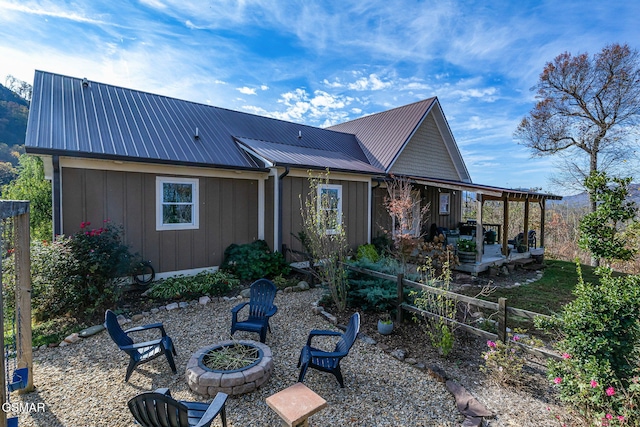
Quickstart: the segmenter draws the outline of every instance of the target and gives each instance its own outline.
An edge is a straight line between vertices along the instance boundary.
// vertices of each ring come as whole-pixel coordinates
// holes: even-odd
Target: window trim
[[[342,225],[343,214],[342,205],[342,196],[343,194],[342,189],[342,185],[336,184],[320,184],[317,190],[317,194],[318,212],[322,209],[321,205],[322,195],[323,190],[338,190],[338,204],[337,208],[338,214],[337,216],[338,220],[338,225]],[[325,229],[326,234],[337,234],[339,229]]]
[[[199,229],[199,178],[170,177],[156,176],[156,231],[181,230]],[[191,203],[192,207],[192,223],[168,224],[163,224],[163,212],[164,200],[163,185],[167,183],[172,184],[192,184],[192,199]]]

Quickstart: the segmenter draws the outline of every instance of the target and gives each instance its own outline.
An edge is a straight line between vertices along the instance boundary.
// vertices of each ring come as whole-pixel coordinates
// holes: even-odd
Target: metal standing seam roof
[[[121,159],[234,168],[262,169],[266,166],[238,146],[233,136],[239,135],[250,140],[261,141],[263,151],[268,144],[279,144],[270,150],[280,163],[304,167],[318,165],[302,163],[305,159],[318,158],[313,150],[326,152],[324,158],[337,162],[336,154],[345,157],[340,163],[341,169],[359,172],[383,172],[370,165],[355,135],[230,110],[149,93],[36,70],[25,145],[27,152],[37,154],[63,154],[98,158]],[[199,137],[195,139],[196,129]]]
[[[388,170],[394,160],[436,100],[435,96],[422,101],[367,116],[347,122],[329,127],[329,129],[348,133],[355,134],[363,146],[369,160],[372,165]]]
[[[292,165],[303,164],[315,168],[328,168],[333,170],[350,171],[356,170],[376,174],[384,174],[384,170],[374,167],[367,163],[349,156],[341,152],[324,150],[276,143],[248,138],[236,137],[236,139],[241,146],[250,153],[254,153],[260,158],[264,159],[273,165]]]

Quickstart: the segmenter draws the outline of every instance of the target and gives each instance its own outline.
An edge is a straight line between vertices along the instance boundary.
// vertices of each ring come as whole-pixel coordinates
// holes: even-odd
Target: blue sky
[[[0,81],[9,74],[32,83],[34,69],[49,71],[311,125],[326,126],[437,95],[475,183],[514,188],[538,187],[564,195],[569,191],[550,185],[555,163],[551,158],[531,158],[530,153],[512,139],[513,132],[521,119],[534,106],[534,93],[530,91],[545,63],[564,51],[597,53],[608,43],[627,43],[633,48],[640,48],[640,1],[430,1],[389,0],[293,1],[263,0],[226,1],[176,0],[92,0],[56,1],[0,0]]]

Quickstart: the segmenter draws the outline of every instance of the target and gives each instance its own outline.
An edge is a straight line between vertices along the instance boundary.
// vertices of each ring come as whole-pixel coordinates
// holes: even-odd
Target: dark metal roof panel
[[[359,166],[355,170],[369,163],[368,158],[354,135],[244,113],[90,81],[85,88],[81,79],[36,70],[33,96],[26,139],[26,151],[37,152],[50,151],[71,152],[78,156],[85,153],[89,156],[135,158],[151,160],[245,168],[261,168],[254,159],[236,145],[233,135],[259,140],[272,141],[286,146],[299,147],[343,154],[346,160],[355,161]],[[197,127],[199,138],[194,138]],[[288,150],[281,150],[282,156]]]
[[[355,134],[362,145],[371,164],[386,170],[390,167],[395,158],[422,120],[436,99],[436,97],[368,116],[330,127],[330,129],[342,132]]]
[[[382,169],[376,168],[365,162],[353,158],[340,152],[304,147],[281,144],[267,141],[246,138],[236,137],[237,141],[251,153],[256,153],[259,157],[268,161],[275,165],[283,165],[322,168],[327,168],[335,170],[361,172],[377,174],[385,174]]]

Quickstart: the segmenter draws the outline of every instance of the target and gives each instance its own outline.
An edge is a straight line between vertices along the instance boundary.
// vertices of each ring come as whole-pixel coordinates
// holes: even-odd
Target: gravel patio
[[[46,412],[20,414],[20,426],[56,427],[61,426],[135,426],[126,404],[129,399],[140,392],[168,386],[176,399],[206,401],[190,391],[184,378],[186,363],[197,349],[228,337],[231,319],[230,310],[238,301],[214,301],[205,306],[199,305],[171,311],[162,311],[126,325],[126,328],[154,322],[163,322],[168,333],[173,339],[178,352],[176,361],[178,372],[174,375],[163,357],[139,366],[127,384],[123,380],[129,357],[117,348],[105,331],[72,345],[41,350],[34,354],[34,392],[23,396],[12,396],[12,401],[46,404]],[[316,426],[459,426],[464,418],[458,414],[454,399],[444,386],[424,372],[397,360],[376,346],[358,340],[342,364],[346,387],[342,390],[332,375],[310,369],[305,379],[306,385],[327,400],[328,406],[309,420]],[[274,369],[270,380],[258,391],[227,400],[228,425],[235,427],[254,426],[259,427],[280,426],[280,420],[265,402],[266,397],[294,384],[298,377],[297,358],[309,331],[314,328],[331,329],[331,325],[322,317],[312,313],[311,304],[321,296],[321,290],[316,289],[301,293],[278,294],[275,301],[280,311],[271,320],[273,332],[267,336],[267,343],[273,352]],[[257,335],[240,332],[234,338],[257,339]]]

